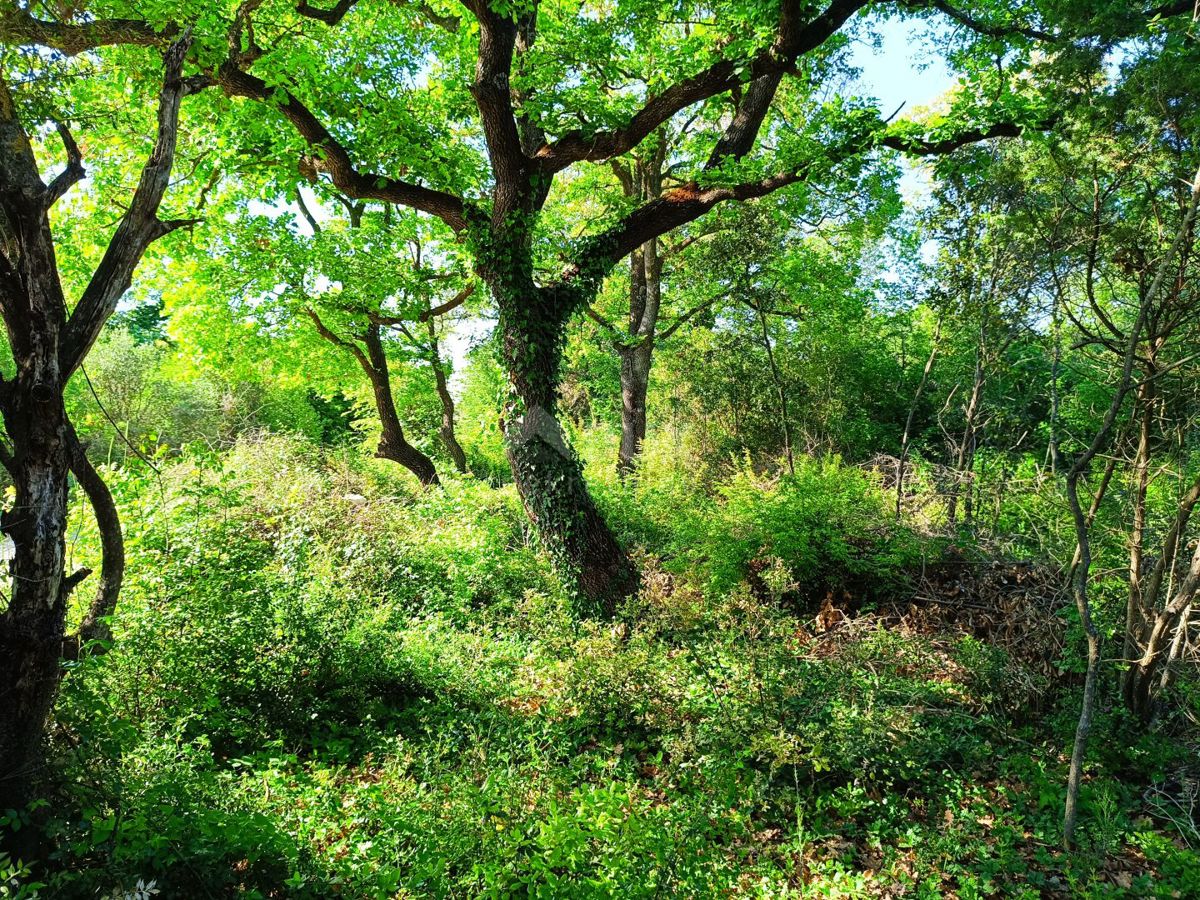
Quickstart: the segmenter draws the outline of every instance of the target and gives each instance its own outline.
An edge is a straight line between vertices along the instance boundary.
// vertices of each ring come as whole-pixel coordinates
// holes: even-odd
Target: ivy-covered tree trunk
[[[566,440],[556,412],[559,365],[561,361],[565,319],[576,306],[566,289],[538,288],[527,282],[522,291],[492,290],[499,308],[502,351],[512,389],[505,413],[505,444],[515,483],[531,521],[557,562],[575,579],[589,612],[613,615],[619,602],[637,588],[638,573],[598,510],[584,480],[581,462]]]

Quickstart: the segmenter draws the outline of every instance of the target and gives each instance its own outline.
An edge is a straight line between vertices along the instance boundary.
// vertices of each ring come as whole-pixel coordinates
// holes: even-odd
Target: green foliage
[[[444,491],[416,493],[388,467],[347,451],[319,450],[297,438],[257,437],[221,454],[191,454],[156,475],[109,472],[129,524],[130,572],[109,654],[73,665],[64,684],[53,750],[63,769],[43,824],[56,848],[50,862],[13,876],[27,896],[84,896],[151,883],[165,895],[397,896],[778,896],[802,883],[816,895],[868,894],[892,883],[911,894],[1014,895],[1071,879],[1080,895],[1100,895],[1097,859],[1128,860],[1134,846],[1154,859],[1155,884],[1186,887],[1194,858],[1134,816],[1136,789],[1085,796],[1085,815],[1097,855],[1068,859],[1044,850],[1056,841],[1063,763],[1040,743],[1068,725],[1072,691],[1052,686],[1064,712],[1039,731],[1018,723],[1048,685],[1002,649],[952,630],[923,632],[863,611],[836,625],[793,602],[817,583],[854,586],[867,571],[898,575],[937,548],[881,523],[881,500],[869,478],[833,460],[804,464],[794,478],[766,478],[740,466],[708,495],[676,473],[602,485],[605,504],[630,535],[637,520],[653,523],[641,536],[665,558],[645,557],[643,588],[616,623],[581,622],[528,531],[513,489],[452,480]],[[1134,758],[1099,758],[1096,772],[1171,771],[1180,758],[1167,741],[1148,737]],[[84,531],[75,551],[86,562],[96,538]],[[1145,889],[1148,876],[1134,874],[1126,897]],[[884,603],[893,580],[869,586]],[[1102,737],[1124,726],[1107,720],[1097,726]]]

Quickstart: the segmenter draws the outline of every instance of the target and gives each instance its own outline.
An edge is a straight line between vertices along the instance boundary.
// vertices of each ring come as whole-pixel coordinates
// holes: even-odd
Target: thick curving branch
[[[325,173],[341,192],[355,199],[374,200],[402,205],[435,215],[457,232],[467,227],[464,204],[461,198],[448,193],[379,174],[361,172],[354,165],[348,151],[329,131],[310,109],[289,91],[272,87],[258,77],[227,63],[218,70],[215,81],[226,93],[265,103],[273,103],[313,151],[313,155],[305,160],[305,166],[312,174]]]
[[[784,0],[776,37],[772,45],[752,60],[723,60],[649,98],[638,112],[622,127],[589,135],[581,131],[573,131],[539,149],[534,156],[547,171],[556,172],[580,161],[603,161],[623,154],[633,149],[674,115],[695,104],[733,90],[745,81],[747,71],[751,85],[766,77],[778,78],[793,67],[798,58],[820,46],[843,26],[850,17],[870,4],[870,0],[834,0],[822,14],[808,21],[801,20],[801,4],[795,0]]]
[[[611,266],[646,242],[701,217],[719,203],[757,199],[794,184],[805,181],[836,165],[882,146],[917,156],[942,156],[968,145],[993,138],[1019,136],[1029,127],[1011,123],[998,123],[991,126],[967,129],[947,137],[934,140],[871,131],[849,138],[837,147],[829,148],[824,157],[799,168],[774,174],[758,180],[723,186],[703,187],[693,182],[671,190],[630,213],[608,230],[584,242],[577,261],[563,273],[563,282],[570,282],[582,276],[596,277],[606,273]],[[718,160],[715,156],[705,168],[710,170]]]

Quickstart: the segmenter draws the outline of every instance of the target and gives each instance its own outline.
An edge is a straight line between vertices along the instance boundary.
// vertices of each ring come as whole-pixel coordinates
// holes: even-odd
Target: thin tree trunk
[[[436,327],[432,316],[427,321],[427,327],[430,344],[430,360],[435,378],[436,389],[442,408],[442,421],[439,434],[459,474],[467,474],[467,460],[466,455],[456,436],[455,425],[455,404],[448,387],[445,371],[442,365]]]
[[[1191,606],[1200,587],[1200,542],[1198,542],[1187,573],[1171,600],[1162,607],[1149,623],[1144,652],[1131,668],[1127,680],[1129,687],[1126,693],[1131,710],[1144,722],[1151,719],[1154,709],[1154,685],[1168,648],[1168,642],[1184,611]]]
[[[759,320],[763,341],[779,403],[782,435],[788,468],[791,475],[795,475],[794,459],[786,391],[774,354],[768,330],[766,315],[761,302],[755,307]]]
[[[1165,538],[1158,558],[1141,595],[1147,609],[1157,605],[1167,574],[1174,566],[1181,540],[1186,532],[1193,511],[1200,498],[1200,477],[1198,477],[1181,500],[1175,519]],[[1153,713],[1151,708],[1153,671],[1159,666],[1155,656],[1161,652],[1161,645],[1153,648],[1148,639],[1143,649],[1139,633],[1132,642],[1132,649],[1127,651],[1127,658],[1132,662],[1124,677],[1122,685],[1123,700],[1129,710],[1145,720]],[[1162,613],[1152,621],[1156,625]],[[1184,605],[1190,607],[1190,598]]]
[[[634,471],[647,431],[647,401],[650,369],[652,364],[653,345],[651,341],[644,341],[634,346],[620,349],[620,365],[622,406],[621,435],[617,465],[618,473],[623,477]]]
[[[905,468],[910,448],[911,431],[916,411],[924,392],[938,352],[943,317],[939,316],[936,324],[930,351],[923,370],[922,375],[910,405],[902,437],[900,453],[897,461],[895,515],[897,522],[902,518],[902,501],[906,472]]]
[[[1088,523],[1078,500],[1078,480],[1108,437],[1129,389],[1137,347],[1150,310],[1156,300],[1166,275],[1190,230],[1200,199],[1200,168],[1194,176],[1189,204],[1177,235],[1159,264],[1154,280],[1141,301],[1135,322],[1130,329],[1123,355],[1122,372],[1105,418],[1089,446],[1077,457],[1066,477],[1068,499],[1075,525],[1080,561],[1075,571],[1075,597],[1076,607],[1087,636],[1087,666],[1084,691],[1069,770],[1063,823],[1065,848],[1074,849],[1078,809],[1078,798],[1084,759],[1091,727],[1099,668],[1102,660],[1101,637],[1092,619],[1088,587],[1091,560]]]
[[[381,427],[381,437],[376,450],[377,457],[398,463],[410,471],[425,486],[441,485],[436,469],[429,457],[406,440],[391,390],[389,368],[381,337],[381,327],[376,323],[369,324],[360,336],[366,352],[354,342],[340,337],[327,327],[315,311],[309,307],[306,311],[322,338],[352,354],[371,383],[375,406]]]
[[[958,502],[964,483],[970,488],[969,468],[973,468],[977,420],[982,404],[982,395],[985,382],[983,325],[981,326],[980,344],[977,352],[971,393],[964,409],[964,428],[961,441],[956,449],[956,458],[955,462],[956,478],[947,513],[948,523],[952,529],[956,524]],[[969,494],[966,502],[968,523],[970,519],[970,499]]]
[[[629,343],[616,346],[620,361],[622,405],[621,435],[617,464],[617,473],[623,478],[633,471],[647,433],[647,396],[661,306],[663,261],[658,238],[652,238],[630,255],[630,290],[627,329]],[[668,142],[663,136],[648,160],[635,160],[629,169],[618,168],[617,173],[626,196],[642,201],[658,197],[662,191],[662,171]]]
[[[71,470],[91,505],[101,540],[101,573],[94,598],[77,631],[68,641],[67,653],[74,657],[88,644],[95,644],[91,652],[103,652],[112,635],[108,620],[115,612],[123,581],[125,569],[125,551],[120,518],[111,491],[86,455],[86,447],[70,429]]]
[[[1133,512],[1129,551],[1129,583],[1125,621],[1124,658],[1132,659],[1136,652],[1145,616],[1145,605],[1154,603],[1156,598],[1143,596],[1142,577],[1151,451],[1150,447],[1153,419],[1154,389],[1152,379],[1154,374],[1152,365],[1144,373],[1143,379],[1137,390],[1136,405],[1140,411],[1137,442],[1132,471],[1132,498]]]
[[[367,365],[362,366],[371,383],[377,411],[381,424],[381,436],[376,453],[377,457],[396,462],[408,469],[426,486],[439,486],[440,482],[436,469],[430,458],[406,440],[391,390],[389,367],[382,343],[380,326],[373,323],[367,326],[363,334],[363,341],[367,349]]]

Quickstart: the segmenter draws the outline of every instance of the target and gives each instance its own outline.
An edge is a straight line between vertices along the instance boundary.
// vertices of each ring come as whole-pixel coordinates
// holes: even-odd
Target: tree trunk
[[[906,465],[910,448],[910,441],[913,421],[937,356],[942,325],[942,316],[939,314],[931,344],[931,348],[909,409],[902,437],[900,452],[897,460],[896,483],[895,518],[900,521],[902,514],[902,502],[906,473]]]
[[[764,346],[778,399],[782,435],[789,474],[795,474],[793,449],[792,445],[786,389],[774,355],[772,343],[769,334],[766,314],[761,299],[755,307],[759,321]]]
[[[325,325],[316,311],[310,308],[305,311],[313,321],[320,335],[326,340],[350,352],[355,358],[371,383],[375,404],[381,427],[381,436],[375,456],[401,464],[415,475],[424,486],[435,486],[440,484],[436,469],[429,458],[406,440],[391,391],[389,369],[383,344],[380,325],[371,322],[360,336],[366,351],[355,343],[338,336]]]
[[[446,376],[441,362],[440,351],[434,319],[430,317],[427,322],[428,333],[430,341],[430,360],[435,377],[436,389],[442,408],[442,421],[439,434],[459,474],[466,474],[468,470],[466,455],[456,436],[455,427],[455,404],[448,387]]]
[[[16,494],[12,508],[4,512],[0,525],[16,546],[11,566],[13,589],[8,607],[0,617],[0,761],[0,805],[20,810],[28,801],[40,766],[44,727],[58,687],[65,626],[67,596],[76,579],[64,577],[69,460],[67,426],[55,353],[38,353],[35,359],[25,359],[3,409],[5,428],[13,446],[10,467]]]
[[[647,432],[647,397],[653,350],[653,340],[645,340],[632,347],[620,348],[620,372],[622,403],[621,436],[617,467],[618,473],[623,477],[633,472]]]
[[[956,449],[955,469],[956,473],[955,482],[949,502],[948,511],[948,524],[952,529],[957,523],[957,510],[960,493],[965,485],[968,492],[966,502],[966,517],[969,525],[972,511],[970,498],[971,482],[970,470],[973,470],[978,416],[982,406],[982,396],[985,383],[983,326],[981,326],[980,346],[977,353],[971,393],[964,409],[964,428],[961,441]]]
[[[498,290],[492,287],[500,314],[501,349],[512,387],[504,421],[506,451],[515,483],[529,517],[556,562],[575,580],[589,611],[612,616],[620,601],[637,589],[637,571],[600,514],[588,490],[579,459],[567,443],[556,413],[557,387],[562,348],[563,321],[578,304],[568,297],[559,297],[556,291],[527,285],[521,296],[514,296],[503,282]]]
[[[1189,587],[1194,594],[1195,586],[1189,574],[1171,601],[1150,621],[1151,627],[1147,635],[1141,628],[1131,643],[1133,648],[1127,651],[1127,657],[1132,662],[1122,681],[1123,699],[1128,709],[1146,721],[1152,713],[1152,699],[1154,672],[1160,667],[1159,658],[1163,651],[1164,629],[1178,628],[1194,598],[1184,593]],[[1156,606],[1168,573],[1174,569],[1181,541],[1186,532],[1193,510],[1200,498],[1200,478],[1197,478],[1180,501],[1175,520],[1164,539],[1157,561],[1142,591],[1143,611],[1147,612]],[[1159,686],[1164,688],[1169,681],[1165,672]],[[1141,642],[1144,633],[1147,638],[1144,649]]]
[[[618,344],[622,401],[621,437],[616,471],[623,478],[633,472],[647,432],[647,395],[661,309],[663,261],[658,238],[653,238],[630,254],[630,275],[629,314],[627,322],[628,344]],[[626,196],[643,202],[660,196],[662,189],[662,171],[669,143],[663,135],[648,159],[635,159],[629,169],[615,168]]]
[[[91,505],[101,540],[101,570],[95,596],[75,635],[67,642],[67,654],[74,657],[89,643],[98,641],[102,644],[111,640],[112,634],[108,619],[115,611],[122,586],[125,568],[125,550],[119,514],[110,490],[87,456],[85,445],[79,441],[73,429],[69,429],[71,465],[72,472]],[[103,652],[101,645],[96,650]]]
[[[1154,389],[1153,382],[1154,372],[1151,364],[1144,372],[1144,377],[1136,392],[1136,408],[1140,410],[1138,442],[1135,453],[1132,476],[1132,494],[1133,516],[1130,538],[1129,561],[1129,587],[1127,601],[1124,648],[1124,657],[1131,660],[1136,653],[1146,615],[1146,606],[1156,602],[1156,598],[1144,596],[1142,577],[1151,453],[1150,448],[1153,419]]]
[[[436,486],[440,484],[436,469],[429,457],[406,440],[391,391],[389,369],[381,338],[379,326],[373,324],[367,327],[364,337],[369,365],[364,368],[371,382],[377,410],[381,424],[381,436],[376,453],[377,457],[399,463],[415,475],[424,486]]]
[[[1190,564],[1188,572],[1172,598],[1157,613],[1148,624],[1145,648],[1141,656],[1131,667],[1126,680],[1126,700],[1132,712],[1144,722],[1151,720],[1154,711],[1155,683],[1159,679],[1161,666],[1168,650],[1172,635],[1186,609],[1191,606],[1200,587],[1200,543],[1198,543]]]

